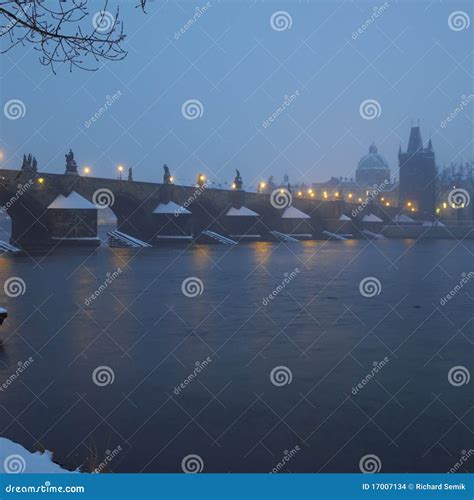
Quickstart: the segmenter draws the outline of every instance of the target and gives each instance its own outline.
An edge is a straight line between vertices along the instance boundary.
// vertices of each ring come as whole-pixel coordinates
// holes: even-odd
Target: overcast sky
[[[115,177],[117,163],[134,168],[135,180],[162,181],[162,164],[167,163],[178,182],[190,183],[200,169],[219,182],[231,181],[237,167],[248,185],[272,174],[279,180],[287,172],[292,182],[324,181],[333,176],[353,176],[356,165],[373,140],[390,164],[392,175],[397,176],[397,155],[400,142],[406,147],[412,120],[421,122],[423,138],[427,141],[431,133],[439,167],[455,158],[473,158],[473,100],[444,128],[441,123],[473,90],[473,1],[365,1],[212,1],[206,2],[149,2],[146,15],[134,7],[135,2],[121,2],[120,16],[127,36],[128,57],[120,62],[107,62],[93,73],[59,67],[57,76],[38,63],[38,54],[29,47],[19,47],[0,57],[2,107],[13,98],[23,101],[26,111],[24,117],[13,120],[1,113],[1,143],[5,166],[18,169],[22,154],[32,152],[38,159],[40,171],[64,172],[64,154],[72,147],[80,167],[91,165],[95,176]],[[119,96],[100,118],[86,128],[86,122],[106,103],[106,96]],[[197,108],[182,108],[188,100],[198,100]],[[102,2],[91,2],[91,18]],[[374,106],[359,108],[367,100],[375,100]],[[275,112],[279,115],[271,122],[264,122]],[[458,18],[449,15],[462,10]],[[112,3],[108,10],[115,15]],[[291,96],[286,107],[285,96]]]

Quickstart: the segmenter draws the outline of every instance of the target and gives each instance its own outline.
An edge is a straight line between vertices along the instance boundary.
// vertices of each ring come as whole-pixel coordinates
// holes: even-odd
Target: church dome
[[[388,163],[384,156],[379,153],[374,143],[369,148],[369,153],[362,157],[358,164],[357,170],[388,170],[389,168]]]

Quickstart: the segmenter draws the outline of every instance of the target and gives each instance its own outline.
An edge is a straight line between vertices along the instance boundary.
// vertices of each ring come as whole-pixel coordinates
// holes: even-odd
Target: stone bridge
[[[103,201],[116,214],[118,230],[150,243],[156,243],[157,236],[176,235],[198,235],[207,229],[230,237],[234,233],[260,235],[263,240],[274,230],[292,234],[301,233],[316,238],[343,214],[350,214],[357,205],[347,203],[343,200],[330,201],[293,197],[292,207],[306,214],[307,218],[282,218],[283,209],[275,208],[270,201],[270,194],[177,185],[90,177],[75,175],[38,173],[21,170],[10,170],[0,169],[0,204],[11,218],[12,224],[11,243],[20,247],[39,246],[57,244],[57,239],[72,242],[92,242],[97,236],[97,209],[90,204],[76,210],[53,210],[49,207],[60,195],[67,197],[73,192],[95,205]],[[254,212],[254,217],[240,216],[242,207]],[[175,207],[168,210],[155,212],[158,206]],[[379,207],[375,204],[369,210],[376,214]],[[232,207],[236,216],[232,218],[227,214]],[[388,214],[382,210],[380,216],[385,220]],[[183,211],[177,209],[183,206]]]

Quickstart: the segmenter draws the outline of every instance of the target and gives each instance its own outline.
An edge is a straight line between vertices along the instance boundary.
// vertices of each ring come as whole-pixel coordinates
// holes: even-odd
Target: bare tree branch
[[[104,0],[101,10],[94,11],[91,17],[88,7],[96,4],[96,0],[58,0],[55,8],[52,0],[0,0],[0,39],[2,43],[1,53],[5,53],[20,45],[25,46],[32,45],[40,54],[39,61],[46,66],[50,66],[54,73],[57,63],[68,63],[71,71],[75,67],[87,70],[96,70],[99,62],[105,60],[115,61],[123,59],[127,54],[120,44],[125,40],[122,23],[119,19],[119,6],[113,13],[108,11],[108,0]],[[147,0],[138,0],[138,5],[144,13]],[[91,58],[94,62],[94,68],[88,65]]]

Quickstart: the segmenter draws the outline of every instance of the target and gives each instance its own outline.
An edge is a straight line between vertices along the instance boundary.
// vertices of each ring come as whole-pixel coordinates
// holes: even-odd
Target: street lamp
[[[206,178],[204,174],[200,173],[199,175],[198,173],[197,183],[199,187],[202,187],[204,184],[206,180]]]
[[[88,166],[84,167],[83,172],[85,176],[88,176],[89,175],[91,171],[90,167],[86,167]]]
[[[119,180],[122,180],[122,173],[124,169],[125,168],[121,165],[118,165],[117,170],[118,168],[119,176]]]
[[[258,191],[259,193],[263,193],[266,187],[266,183],[263,181],[261,181],[258,186]]]

